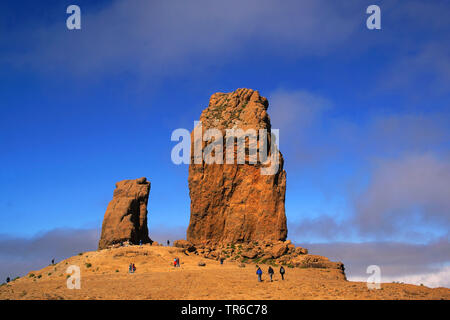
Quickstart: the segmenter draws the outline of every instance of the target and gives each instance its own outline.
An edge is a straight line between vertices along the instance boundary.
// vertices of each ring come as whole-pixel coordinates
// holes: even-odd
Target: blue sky
[[[0,233],[3,238],[34,241],[60,230],[98,230],[116,181],[146,176],[152,183],[149,205],[149,228],[151,238],[182,237],[189,221],[188,167],[174,165],[170,159],[172,131],[178,128],[191,129],[215,91],[227,92],[244,87],[255,89],[270,100],[269,112],[273,127],[280,129],[280,149],[284,155],[287,174],[286,212],[290,239],[342,260],[356,276],[365,273],[364,262],[356,262],[336,249],[348,244],[381,248],[377,261],[381,265],[405,246],[434,247],[439,244],[434,265],[423,264],[421,269],[407,269],[411,262],[398,263],[388,276],[399,277],[442,272],[450,260],[448,255],[450,216],[450,126],[450,27],[448,21],[450,6],[447,1],[347,1],[343,4],[335,1],[190,1],[77,1],[82,13],[82,30],[68,31],[65,24],[68,1],[20,1],[2,1],[0,8],[0,139],[1,146]],[[365,10],[370,3],[381,6],[382,30],[367,30]],[[96,248],[93,235],[85,246]],[[73,253],[68,249],[59,255]]]

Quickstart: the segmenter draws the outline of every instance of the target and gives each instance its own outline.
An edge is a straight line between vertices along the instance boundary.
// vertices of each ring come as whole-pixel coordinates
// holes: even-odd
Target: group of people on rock
[[[262,276],[263,272],[259,266],[255,266],[257,267],[257,269],[256,273],[258,277],[258,281],[261,282],[262,282]],[[271,283],[273,281],[274,271],[272,267],[270,265],[267,272],[268,273],[270,277],[270,278]],[[279,270],[282,280],[284,280],[285,270],[283,266],[282,267],[281,265]]]

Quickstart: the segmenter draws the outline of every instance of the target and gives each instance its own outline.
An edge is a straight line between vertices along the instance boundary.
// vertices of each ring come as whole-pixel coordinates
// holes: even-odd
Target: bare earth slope
[[[25,276],[0,287],[0,299],[181,299],[352,299],[450,299],[450,289],[442,288],[433,289],[421,286],[402,284],[381,284],[381,290],[368,290],[365,282],[351,282],[344,280],[338,270],[310,268],[286,268],[286,279],[282,281],[277,268],[273,283],[268,280],[267,265],[261,265],[264,272],[263,282],[257,283],[255,264],[246,264],[244,268],[240,267],[238,262],[224,262],[223,266],[217,261],[203,258],[192,254],[188,256],[179,248],[144,245],[117,248],[83,253],[38,271],[33,271]],[[81,269],[81,289],[68,290],[66,284],[66,270],[69,265],[78,265]],[[134,274],[128,274],[128,266],[130,262],[135,263],[137,270]],[[173,268],[172,261],[177,255],[181,262],[181,268]],[[199,261],[204,261],[206,266],[198,266]]]

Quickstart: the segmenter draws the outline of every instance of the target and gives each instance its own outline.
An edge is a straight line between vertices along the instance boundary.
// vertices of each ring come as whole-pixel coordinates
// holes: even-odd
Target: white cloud
[[[281,129],[289,134],[300,133],[314,125],[314,122],[322,116],[323,112],[332,107],[331,101],[319,95],[301,89],[299,90],[289,90],[279,89],[269,94],[270,108],[270,114],[272,127]],[[297,138],[291,136],[289,138]]]
[[[450,288],[450,267],[442,267],[439,271],[427,273],[418,274],[403,276],[393,276],[383,277],[382,275],[381,282],[384,283],[388,283],[397,282],[418,285],[422,284],[428,287],[434,288],[443,287]],[[356,277],[348,277],[348,280],[351,281],[366,282],[368,277],[354,276]]]
[[[13,30],[6,37],[20,42],[27,51],[7,57],[7,62],[29,66],[42,70],[64,70],[77,74],[92,74],[96,72],[106,71],[112,73],[131,70],[148,76],[158,74],[173,74],[179,71],[182,66],[192,71],[208,65],[216,65],[245,51],[252,50],[285,56],[294,56],[325,53],[344,42],[356,29],[359,21],[345,7],[322,0],[289,1],[261,0],[240,1],[236,0],[218,1],[197,0],[193,1],[133,1],[117,0],[98,12],[92,13],[82,8],[82,30],[74,32],[66,30],[64,25],[60,23],[45,26],[40,29],[26,32]]]
[[[355,217],[354,221],[363,234],[373,234],[380,237],[407,235],[410,231],[424,232],[424,228],[431,227],[448,230],[450,226],[450,163],[447,159],[443,159],[431,154],[405,156],[397,159],[380,161],[373,173],[367,189],[355,198]]]
[[[387,282],[398,281],[408,283],[418,284],[422,283],[428,286],[443,286],[450,287],[448,274],[450,261],[450,244],[448,236],[422,244],[418,244],[403,242],[391,242],[387,241],[379,242],[344,242],[322,243],[304,243],[298,242],[300,245],[309,249],[309,253],[322,255],[327,257],[334,261],[340,261],[344,263],[346,275],[349,280],[358,281],[366,281],[369,276],[366,272],[368,266],[372,265],[376,265],[380,267],[381,271],[382,282]]]

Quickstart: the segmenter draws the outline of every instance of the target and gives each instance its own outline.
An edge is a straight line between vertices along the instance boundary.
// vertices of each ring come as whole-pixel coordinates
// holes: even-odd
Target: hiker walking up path
[[[258,266],[257,265],[258,270],[257,268],[256,274],[258,275],[258,281],[261,282],[262,280],[262,271],[260,267]]]
[[[285,270],[283,266],[281,266],[280,269],[280,271],[279,271],[281,275],[283,281],[284,279]]]
[[[274,274],[274,271],[271,266],[269,266],[268,271],[268,273],[270,277],[270,281],[273,282],[273,279],[272,278]]]

